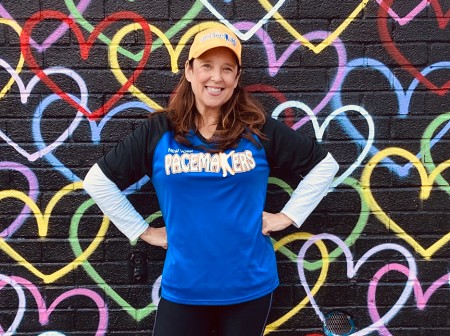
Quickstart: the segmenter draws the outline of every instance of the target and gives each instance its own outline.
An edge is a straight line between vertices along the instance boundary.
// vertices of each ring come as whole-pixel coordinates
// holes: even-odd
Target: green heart
[[[165,33],[165,34],[169,40],[172,37],[189,24],[199,13],[204,7],[200,0],[196,0],[188,12],[176,23]],[[73,0],[65,0],[65,3],[70,12],[72,16],[77,22],[81,26],[89,32],[93,32],[94,28],[83,16],[78,10]],[[118,51],[123,55],[137,62],[139,62],[142,57],[143,51],[141,51],[135,54],[119,46]],[[99,39],[108,46],[112,40],[103,34],[99,34]],[[163,45],[161,38],[152,43],[152,52],[158,48]]]
[[[367,223],[370,212],[368,204],[362,196],[362,188],[359,181],[349,177],[344,180],[343,183],[355,189],[359,194],[361,201],[361,209],[359,218],[355,226],[352,231],[345,240],[345,244],[349,247],[352,246],[359,237]],[[270,184],[274,184],[282,188],[290,195],[292,194],[293,190],[288,184],[278,178],[270,177],[269,182]],[[304,268],[310,271],[321,269],[323,265],[322,260],[318,260],[313,262],[304,261]],[[285,247],[280,247],[279,251],[291,260],[296,262],[298,256]],[[343,253],[342,249],[339,247],[329,253],[329,261],[332,262]],[[272,239],[272,244],[276,243],[276,240]]]
[[[427,171],[430,173],[436,168],[436,165],[434,164],[430,149],[431,149],[431,139],[436,131],[442,124],[450,119],[450,112],[440,115],[434,119],[426,129],[423,135],[421,142],[422,162]],[[450,188],[449,183],[441,176],[443,175],[438,175],[435,180],[440,189],[450,194]]]
[[[97,283],[97,285],[125,311],[126,311],[138,322],[156,310],[157,306],[153,302],[142,308],[134,308],[129,303],[104,281],[104,280],[92,266],[87,259],[81,265],[92,279]],[[73,252],[77,256],[83,252],[79,242],[78,233],[79,222],[85,211],[93,205],[95,205],[94,201],[91,199],[84,202],[77,210],[72,218],[70,229],[70,241]],[[161,216],[160,210],[147,218],[148,223]]]

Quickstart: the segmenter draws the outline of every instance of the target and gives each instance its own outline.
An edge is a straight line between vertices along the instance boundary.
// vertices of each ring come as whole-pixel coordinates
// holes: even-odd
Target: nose
[[[211,80],[218,82],[222,80],[221,72],[220,69],[214,68],[211,72]]]

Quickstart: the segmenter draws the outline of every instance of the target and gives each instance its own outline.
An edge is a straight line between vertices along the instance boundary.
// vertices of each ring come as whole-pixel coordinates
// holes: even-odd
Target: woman
[[[185,71],[166,110],[151,115],[148,120],[102,158],[91,168],[84,181],[84,187],[101,209],[130,240],[140,238],[152,245],[167,248],[161,287],[161,299],[158,307],[153,336],[210,335],[213,329],[216,335],[239,336],[261,335],[265,327],[272,300],[272,294],[279,284],[274,250],[269,236],[271,232],[283,230],[292,224],[299,227],[326,194],[338,169],[337,161],[313,140],[266,116],[262,108],[239,84],[241,69],[241,44],[237,37],[225,26],[217,26],[197,33],[190,50]],[[153,183],[166,226],[161,228],[150,227],[121,192],[147,174]],[[277,166],[289,174],[304,177],[280,213],[263,212],[270,168]]]

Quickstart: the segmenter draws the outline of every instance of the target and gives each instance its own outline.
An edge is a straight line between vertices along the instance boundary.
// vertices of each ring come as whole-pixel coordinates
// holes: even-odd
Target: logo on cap
[[[201,38],[201,43],[203,43],[207,41],[208,40],[218,38],[218,39],[222,39],[226,41],[231,43],[235,48],[236,46],[236,39],[228,34],[227,33],[213,32],[206,35]]]

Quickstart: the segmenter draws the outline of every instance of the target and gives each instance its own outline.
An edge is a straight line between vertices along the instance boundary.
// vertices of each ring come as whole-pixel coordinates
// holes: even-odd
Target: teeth
[[[210,92],[214,93],[218,93],[222,90],[219,88],[217,88],[207,87],[207,90]]]

